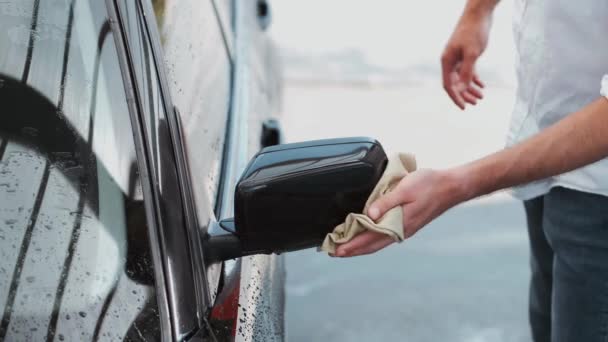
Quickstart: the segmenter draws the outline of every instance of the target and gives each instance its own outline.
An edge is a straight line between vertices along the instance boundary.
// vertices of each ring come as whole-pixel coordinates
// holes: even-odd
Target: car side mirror
[[[246,255],[278,253],[293,251],[320,245],[326,234],[330,232],[352,212],[362,212],[366,201],[383,173],[388,160],[382,146],[375,140],[368,138],[342,138],[273,146],[263,149],[251,160],[236,186],[234,219],[222,220],[218,224],[222,233],[208,237],[205,246],[207,260],[214,261],[225,260]]]

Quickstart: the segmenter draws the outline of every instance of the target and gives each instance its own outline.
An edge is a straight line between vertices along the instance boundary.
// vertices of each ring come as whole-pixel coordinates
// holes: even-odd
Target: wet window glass
[[[231,61],[221,23],[213,0],[154,0],[153,4],[161,37],[168,83],[173,104],[178,108],[182,125],[188,163],[192,177],[193,189],[198,217],[202,224],[207,222],[212,212],[219,185],[220,172],[230,104],[231,88]],[[227,4],[220,6],[225,14],[229,10],[228,0],[221,0]]]
[[[129,113],[113,35],[107,17],[104,0],[5,0],[0,3],[0,101],[2,108],[0,119],[0,316],[0,340],[47,341],[116,340],[157,340],[160,335],[152,259]]]

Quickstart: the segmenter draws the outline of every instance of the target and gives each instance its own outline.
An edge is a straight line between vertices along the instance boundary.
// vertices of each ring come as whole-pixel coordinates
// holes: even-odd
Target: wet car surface
[[[284,266],[281,256],[253,256],[226,262],[207,262],[204,258],[204,242],[212,222],[232,215],[232,189],[249,158],[263,146],[280,142],[264,139],[264,122],[279,111],[280,87],[272,43],[265,33],[267,11],[259,11],[265,1],[69,1],[22,0],[0,2],[0,48],[7,53],[0,54],[0,95],[4,109],[0,124],[0,302],[1,313],[0,340],[189,340],[220,341],[283,340]]]

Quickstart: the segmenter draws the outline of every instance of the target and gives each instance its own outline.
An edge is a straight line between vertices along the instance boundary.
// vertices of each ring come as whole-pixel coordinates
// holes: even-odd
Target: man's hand
[[[484,86],[475,71],[475,63],[484,51],[487,45],[492,16],[492,10],[496,0],[471,0],[447,44],[441,58],[443,85],[445,90],[456,105],[464,110],[466,103],[476,106],[477,100],[484,98],[481,90]],[[484,2],[491,4],[483,8]]]
[[[376,220],[389,210],[397,206],[401,206],[403,211],[403,227],[406,238],[410,237],[427,224],[447,210],[465,198],[461,193],[463,184],[456,173],[452,171],[422,170],[413,173],[403,179],[393,191],[381,197],[371,205],[367,213],[370,218]],[[391,244],[395,241],[386,235],[369,231],[360,234],[347,243],[339,246],[336,251],[336,256],[343,257],[369,254],[377,251]]]
[[[430,170],[419,170],[404,178],[393,191],[381,197],[371,205],[366,214],[375,221],[390,209],[399,205],[403,210],[403,229],[406,237],[410,237],[427,224],[450,208],[464,201],[502,189],[531,182],[567,172],[608,157],[608,98],[601,97],[580,110],[568,116],[537,134],[515,145],[480,159],[455,168],[442,171]],[[386,247],[395,241],[385,235],[368,231],[361,234],[337,248],[336,255],[342,257],[369,254]]]

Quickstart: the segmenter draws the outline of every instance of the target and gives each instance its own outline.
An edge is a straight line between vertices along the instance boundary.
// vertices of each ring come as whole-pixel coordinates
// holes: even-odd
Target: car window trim
[[[133,76],[131,73],[129,60],[127,56],[125,34],[122,30],[119,21],[118,10],[113,0],[105,0],[107,11],[110,19],[110,23],[114,38],[124,86],[126,91],[127,101],[134,140],[137,161],[141,182],[147,221],[155,278],[156,296],[161,328],[161,340],[166,341],[174,340],[170,313],[163,258],[160,239],[159,214],[155,204],[156,200],[152,187],[151,167],[147,158],[148,155],[143,135],[143,124],[141,120],[139,108],[136,101]]]
[[[145,14],[144,19],[152,48],[153,56],[159,79],[159,85],[166,109],[170,133],[172,139],[178,174],[181,187],[182,198],[184,205],[188,235],[194,259],[193,271],[198,284],[196,285],[199,316],[199,323],[201,327],[207,325],[205,321],[208,309],[212,305],[203,252],[201,226],[196,213],[194,195],[192,191],[193,182],[186,161],[185,142],[178,108],[174,105],[170,94],[162,49],[160,45],[161,39],[153,9],[150,1],[139,1],[143,14]]]
[[[232,64],[231,67],[234,67],[234,59],[233,32],[231,22],[226,23],[223,17],[220,13],[221,11],[218,4],[218,0],[211,0],[212,5],[216,19],[217,19],[219,28],[221,32],[227,54]],[[229,20],[233,21],[233,13],[230,13],[230,17]],[[230,9],[234,8],[233,4]],[[232,3],[232,0],[228,1]]]
[[[186,157],[180,125],[178,110],[173,104],[170,94],[160,42],[160,38],[153,9],[150,2],[138,0],[139,9],[142,13],[146,31],[152,51],[154,64],[158,78],[159,87],[167,119],[169,134],[171,141],[178,179],[183,206],[183,210],[186,227],[186,236],[191,251],[192,269],[196,284],[194,286],[198,324],[198,329],[207,325],[205,321],[212,302],[208,285],[205,264],[203,259],[202,246],[201,226],[198,221],[194,207],[194,201],[191,189],[191,179],[186,161]],[[120,7],[115,3],[117,14],[121,12]],[[193,331],[183,338],[187,338],[197,332]],[[127,45],[130,43],[125,39]],[[179,307],[174,308],[179,311]]]
[[[249,43],[242,38],[245,22],[240,16],[244,14],[239,2],[235,1],[234,10],[234,53],[231,80],[231,95],[225,146],[220,183],[216,205],[216,214],[219,220],[233,216],[234,188],[241,173],[245,168],[248,162],[248,124],[247,117],[250,100],[248,91],[250,72],[246,54]]]
[[[201,230],[202,224],[198,219],[195,208],[194,193],[191,191],[193,184],[189,169],[187,166],[187,159],[185,149],[185,141],[178,108],[173,104],[169,89],[166,69],[163,56],[162,49],[160,45],[161,39],[153,9],[150,2],[140,0],[139,2],[145,15],[144,19],[146,24],[151,43],[162,95],[165,102],[169,126],[174,148],[178,170],[186,212],[186,217],[192,250],[196,252],[194,257],[196,262],[194,269],[195,274],[199,283],[196,290],[201,290],[199,298],[201,325],[206,325],[205,318],[212,304],[205,265],[202,243],[202,234]]]
[[[173,103],[166,78],[167,72],[161,46],[160,47],[161,38],[153,9],[150,1],[142,1],[137,1],[144,16],[144,20],[151,47],[156,70],[158,77],[159,86],[168,122],[169,133],[171,137],[176,164],[179,183],[183,202],[187,236],[192,254],[193,262],[192,269],[196,282],[195,286],[199,328],[205,325],[204,321],[210,301],[207,278],[204,266],[205,264],[203,257],[200,230],[201,225],[196,214],[191,178],[187,165],[185,148],[178,108]]]
[[[224,153],[222,161],[218,193],[215,209],[218,221],[234,217],[234,190],[241,174],[249,163],[248,148],[249,141],[248,112],[250,107],[249,90],[249,79],[251,75],[247,52],[250,47],[246,37],[245,9],[240,1],[233,1],[232,14],[233,22],[231,27],[234,39],[232,68],[231,73],[231,85],[230,104],[226,131]],[[224,262],[224,267],[220,268],[224,275],[239,271],[241,264],[229,259],[229,261]],[[210,230],[206,233],[211,236],[223,233],[217,224],[210,223]],[[207,265],[208,269],[218,266],[214,265]]]

